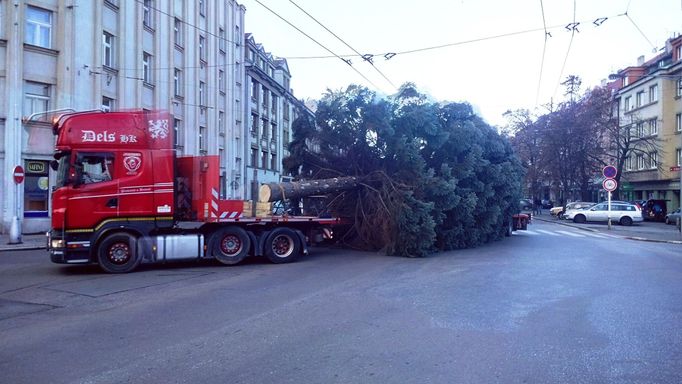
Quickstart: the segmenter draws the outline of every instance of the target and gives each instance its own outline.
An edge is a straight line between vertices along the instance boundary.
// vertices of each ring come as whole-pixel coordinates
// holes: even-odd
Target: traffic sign
[[[15,166],[15,167],[13,171],[13,175],[14,181],[17,184],[21,184],[24,180],[25,175],[23,167],[19,165]]]
[[[603,188],[607,191],[611,192],[615,190],[617,187],[617,183],[614,179],[608,178],[603,181]]]
[[[614,166],[610,165],[603,167],[603,174],[607,179],[611,179],[615,178],[617,174],[617,170]]]

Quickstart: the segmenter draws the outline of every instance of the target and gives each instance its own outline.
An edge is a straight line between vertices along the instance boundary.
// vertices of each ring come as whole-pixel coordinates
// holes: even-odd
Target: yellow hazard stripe
[[[86,233],[98,231],[103,226],[109,223],[116,222],[144,221],[152,221],[173,220],[173,217],[133,217],[129,218],[116,218],[108,219],[102,222],[97,226],[93,230],[92,228],[74,229],[67,230],[64,232],[71,233]]]

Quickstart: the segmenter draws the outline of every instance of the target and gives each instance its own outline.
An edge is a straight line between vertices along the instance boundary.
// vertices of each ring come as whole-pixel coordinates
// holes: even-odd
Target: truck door
[[[75,172],[73,186],[73,193],[68,201],[66,222],[69,228],[76,229],[80,228],[87,229],[93,228],[104,219],[118,216],[118,206],[117,183],[114,177],[116,173],[114,167],[114,152],[96,152],[79,152],[75,154],[74,166]]]

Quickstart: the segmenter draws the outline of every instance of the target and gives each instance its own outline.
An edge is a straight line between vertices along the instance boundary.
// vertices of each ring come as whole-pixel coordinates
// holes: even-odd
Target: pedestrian
[[[535,198],[533,202],[533,214],[536,215],[541,215],[541,201],[537,198]]]

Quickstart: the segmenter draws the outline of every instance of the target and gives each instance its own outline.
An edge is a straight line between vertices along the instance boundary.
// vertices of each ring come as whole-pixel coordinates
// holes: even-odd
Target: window
[[[640,154],[641,155],[637,155],[636,160],[637,158],[637,169],[644,169],[644,156]]]
[[[682,165],[682,149],[678,148],[677,150],[676,148],[676,165],[678,166]]]
[[[628,86],[629,84],[629,77],[625,76],[624,78],[623,76],[623,87]]]
[[[25,116],[29,116],[34,113],[43,112],[49,110],[50,94],[50,85],[41,83],[27,81],[24,86],[25,97],[24,102],[24,111]]]
[[[628,111],[632,109],[631,102],[631,97],[629,96],[624,99],[624,111]]]
[[[274,116],[276,116],[277,112],[277,103],[278,99],[276,95],[273,94],[271,97],[272,100],[271,105],[271,114]]]
[[[25,172],[24,187],[24,217],[48,217],[49,179],[49,164],[47,161],[35,160],[25,160],[24,165]]]
[[[202,81],[200,81],[199,84],[199,102],[200,106],[206,106],[206,100],[205,83]]]
[[[275,122],[271,122],[271,138],[272,140],[276,140],[277,138],[277,126]]]
[[[681,78],[677,80],[676,95],[676,97],[682,97],[682,78]]]
[[[289,132],[288,130],[284,130],[283,133],[283,143],[285,146],[289,144]]]
[[[218,74],[218,78],[219,90],[221,93],[225,93],[226,88],[225,79],[225,73],[223,70],[219,70]]]
[[[657,152],[655,151],[649,153],[649,161],[650,159],[649,166],[652,170],[653,169],[657,168],[658,163],[657,160]]]
[[[266,110],[268,109],[269,99],[269,93],[268,89],[264,86],[262,88],[262,93],[263,97],[262,99],[263,109]]]
[[[205,61],[206,61],[206,48],[205,50],[206,41],[205,37],[200,35],[199,38],[199,55],[200,60]]]
[[[174,71],[174,95],[177,96],[182,96],[182,89],[183,81],[182,70],[175,68]]]
[[[682,132],[682,115],[681,113],[677,113],[679,114],[676,114],[676,131],[678,132]]]
[[[259,124],[258,123],[258,117],[256,114],[252,114],[251,124],[250,131],[252,136],[255,137],[257,136],[257,132]]]
[[[205,0],[199,0],[199,11],[200,15],[205,16],[206,14],[206,4]]]
[[[644,91],[641,91],[636,93],[636,107],[638,107],[642,106],[643,102],[644,95]]]
[[[632,159],[631,157],[627,157],[625,160],[625,169],[628,170],[632,170]]]
[[[258,95],[259,83],[254,79],[252,79],[251,96],[252,100],[254,101],[258,101]]]
[[[207,151],[207,145],[206,141],[207,141],[206,131],[206,127],[200,125],[199,130],[199,149],[202,153]]]
[[[224,135],[225,133],[225,114],[223,111],[219,111],[218,116],[218,123],[219,133],[220,135]]]
[[[258,158],[258,150],[255,148],[251,148],[250,151],[250,164],[252,167],[256,167],[258,166],[257,162]]]
[[[222,27],[220,28],[219,29],[219,35],[218,33],[219,41],[219,50],[224,53],[225,51],[226,53],[226,38],[225,31]]]
[[[278,167],[277,166],[277,155],[275,154],[271,154],[271,160],[270,167],[271,169],[276,171]]]
[[[288,102],[283,102],[283,118],[287,120],[289,119],[289,106]]]
[[[151,54],[147,53],[148,52],[143,52],[143,79],[144,83],[151,84],[153,79],[152,78],[152,71],[151,66],[152,58]]]
[[[181,120],[177,119],[174,119],[173,123],[174,137],[174,144],[176,148],[182,147],[178,144],[180,144],[180,138],[182,134],[181,129]]]
[[[261,154],[261,164],[262,168],[267,169],[269,164],[268,160],[269,158],[268,154],[266,151],[262,151]]]
[[[640,137],[640,138],[645,136],[644,129],[644,123],[642,122],[640,122],[636,124],[636,137]]]
[[[658,134],[657,123],[657,119],[652,119],[648,121],[649,127],[649,135],[656,135]]]
[[[656,84],[649,87],[649,102],[652,103],[658,101],[658,88],[657,84]]]
[[[114,108],[114,99],[104,96],[102,98],[102,103],[101,110],[107,112],[111,112]]]
[[[676,60],[682,60],[682,45],[676,47]]]
[[[79,153],[75,164],[81,184],[91,184],[109,181],[112,180],[114,153],[103,152],[101,153]]]
[[[114,67],[114,36],[107,32],[103,32],[103,42],[102,40],[103,47],[103,56],[102,61],[103,65],[112,68]]]
[[[143,25],[147,27],[153,27],[153,20],[152,15],[153,1],[151,0],[143,0]]]
[[[174,42],[176,46],[182,47],[183,45],[183,24],[181,20],[175,17],[174,22]]]
[[[31,6],[27,6],[26,11],[25,38],[25,43],[45,48],[51,48],[51,38],[52,16],[52,12],[39,8]]]

